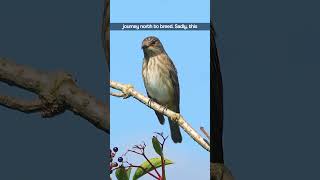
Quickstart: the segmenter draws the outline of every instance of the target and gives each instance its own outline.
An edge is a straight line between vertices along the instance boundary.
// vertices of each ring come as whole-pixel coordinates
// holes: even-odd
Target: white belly
[[[172,90],[171,89],[168,85],[169,85],[168,80],[169,76],[168,72],[165,72],[165,74],[161,74],[161,71],[160,73],[159,68],[150,68],[150,66],[154,66],[157,65],[153,63],[159,63],[159,61],[155,60],[154,58],[150,58],[148,65],[149,66],[146,71],[146,77],[145,81],[147,81],[145,84],[145,85],[150,97],[154,98],[162,104],[167,104],[167,103],[171,98],[172,94]],[[154,69],[153,71],[150,69]]]

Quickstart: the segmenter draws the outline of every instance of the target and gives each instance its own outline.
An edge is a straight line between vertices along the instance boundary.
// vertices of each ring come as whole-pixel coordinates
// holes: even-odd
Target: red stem
[[[161,177],[160,173],[158,172],[156,168],[150,161],[146,156],[144,153],[144,151],[142,155],[144,156],[144,157],[148,162],[154,169],[158,176]],[[161,180],[161,179],[160,178],[160,180]]]
[[[130,164],[130,167],[133,167],[140,168],[145,172],[152,176],[153,177],[158,180],[162,180],[158,178],[161,178],[161,176],[157,177],[153,174],[152,173],[145,170],[146,169],[140,166],[137,166]]]
[[[163,155],[163,147],[166,140],[166,138],[162,137],[164,139],[162,145],[161,143],[162,153],[161,157],[162,169],[162,177],[165,177],[165,161]]]
[[[165,177],[165,164],[163,156],[161,156],[162,168],[162,175],[161,180],[162,180],[162,177]]]

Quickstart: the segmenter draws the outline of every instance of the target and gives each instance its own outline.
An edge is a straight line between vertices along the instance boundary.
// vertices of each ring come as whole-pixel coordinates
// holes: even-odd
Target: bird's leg
[[[172,120],[174,120],[175,122],[179,122],[178,121],[180,118],[180,114],[179,113],[175,113],[173,117],[172,116]]]
[[[153,99],[149,98],[147,105],[150,107],[152,106],[150,105],[154,102]]]
[[[133,85],[128,84],[124,86],[126,87],[123,88],[123,95],[124,93],[123,99],[126,99],[130,97],[131,95],[129,91],[129,90],[133,88]]]
[[[168,108],[166,104],[165,106],[163,106],[162,114],[166,113],[164,112],[167,111]]]

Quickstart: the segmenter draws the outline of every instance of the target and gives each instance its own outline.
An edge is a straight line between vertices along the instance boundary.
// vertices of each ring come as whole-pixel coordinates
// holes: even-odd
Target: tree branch
[[[209,141],[210,141],[210,137],[208,133],[204,128],[205,127],[200,127],[200,129],[204,134],[207,138],[208,140]]]
[[[78,87],[70,74],[61,71],[53,72],[44,72],[25,66],[16,64],[9,60],[4,58],[0,58],[0,81],[21,88],[38,95],[39,99],[34,101],[26,101],[6,96],[0,96],[0,105],[16,110],[28,113],[35,112],[42,112],[42,117],[52,117],[67,110],[69,110],[77,114],[86,119],[95,126],[105,132],[109,133],[110,124],[109,117],[109,109],[102,102],[97,100],[86,92]]]
[[[205,149],[210,152],[210,144],[209,144],[193,129],[181,115],[170,110],[164,107],[153,101],[149,98],[143,95],[134,89],[132,85],[126,84],[124,84],[110,80],[110,87],[117,90],[121,91],[122,93],[126,95],[124,98],[131,96],[138,100],[152,109],[157,111],[168,117],[171,119],[175,120],[184,131],[194,140]],[[117,97],[119,96],[114,96]]]
[[[41,110],[42,105],[43,106],[42,102],[38,99],[37,100],[29,101],[22,100],[7,96],[1,96],[0,94],[0,105],[2,105],[9,108],[18,110],[19,111],[28,113],[31,112],[35,112]]]

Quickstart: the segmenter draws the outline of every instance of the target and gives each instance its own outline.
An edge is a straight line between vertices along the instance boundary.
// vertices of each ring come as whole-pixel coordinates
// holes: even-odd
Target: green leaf
[[[131,173],[131,169],[130,167],[127,171],[122,165],[121,167],[117,169],[115,174],[118,180],[129,180],[130,174]],[[129,177],[128,174],[128,170],[129,172]]]
[[[159,140],[154,136],[153,135],[152,141],[153,147],[156,153],[161,156],[163,155],[163,153]]]
[[[154,170],[153,165],[152,167],[148,161],[143,162],[140,166],[143,168],[137,168],[133,177],[133,180],[136,180],[146,174],[146,173],[151,171]],[[162,166],[161,160],[160,156],[159,158],[153,158],[149,160],[154,166],[156,168],[158,168]],[[167,159],[165,159],[165,165],[169,165],[174,163],[171,160]]]
[[[129,180],[132,168],[133,167],[129,167],[126,171],[126,172],[128,179]]]

